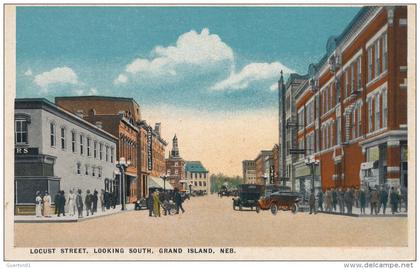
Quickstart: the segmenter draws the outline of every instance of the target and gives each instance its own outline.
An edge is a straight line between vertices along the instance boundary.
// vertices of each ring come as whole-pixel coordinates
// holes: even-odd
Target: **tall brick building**
[[[376,185],[401,186],[407,187],[407,8],[402,6],[373,6],[363,8],[339,36],[330,38],[327,42],[327,52],[319,62],[309,66],[309,78],[298,90],[295,95],[299,126],[297,137],[299,148],[310,149],[294,163],[295,172],[303,183],[310,176],[304,164],[304,157],[313,156],[321,162],[316,172],[316,176],[321,178],[320,188],[324,189],[335,186],[355,186],[368,185],[372,188]]]

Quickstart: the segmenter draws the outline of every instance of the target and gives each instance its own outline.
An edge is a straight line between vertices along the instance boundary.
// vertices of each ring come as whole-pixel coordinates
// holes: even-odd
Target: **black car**
[[[247,207],[252,209],[257,207],[258,200],[260,199],[262,193],[263,187],[262,185],[254,184],[242,184],[238,186],[238,196],[239,197],[231,199],[233,200],[233,209],[236,210],[237,206],[242,211],[243,207]]]

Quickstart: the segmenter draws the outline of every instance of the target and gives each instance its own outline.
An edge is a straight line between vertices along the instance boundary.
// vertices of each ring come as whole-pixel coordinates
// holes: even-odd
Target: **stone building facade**
[[[84,196],[88,188],[92,193],[95,189],[99,192],[103,189],[112,192],[115,184],[114,177],[114,162],[117,154],[118,138],[99,127],[59,107],[45,99],[15,99],[15,214],[34,214],[36,190],[42,193],[48,191],[53,196],[60,190],[64,190],[67,195],[70,190],[76,191],[81,188]]]

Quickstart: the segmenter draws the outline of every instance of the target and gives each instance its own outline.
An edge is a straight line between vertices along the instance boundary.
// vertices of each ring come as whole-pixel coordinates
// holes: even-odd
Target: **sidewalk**
[[[61,216],[62,217],[57,217],[57,215],[52,215],[49,218],[45,217],[37,217],[34,215],[23,216],[21,215],[14,215],[14,223],[60,223],[79,222],[92,219],[118,214],[134,210],[134,204],[126,204],[126,210],[124,211],[121,210],[121,206],[118,206],[114,209],[105,210],[105,212],[101,212],[101,209],[93,215],[86,216],[86,210],[83,211],[83,218],[78,218],[76,214],[76,216],[70,216],[66,215],[65,217]]]
[[[394,214],[391,213],[391,209],[387,210],[386,214],[382,214],[382,212],[378,213],[377,215],[375,214],[370,214],[370,209],[366,209],[366,214],[360,214],[360,208],[353,208],[352,212],[354,213],[350,214],[344,213],[346,214],[341,214],[338,212],[333,212],[335,211],[330,212],[324,211],[317,211],[317,213],[329,214],[333,215],[337,215],[353,217],[360,217],[364,218],[373,217],[407,217],[407,212],[398,212]]]

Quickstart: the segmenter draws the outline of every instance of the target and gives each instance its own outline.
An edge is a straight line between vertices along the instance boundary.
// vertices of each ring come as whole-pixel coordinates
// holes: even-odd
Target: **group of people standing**
[[[359,189],[354,187],[344,188],[327,188],[325,192],[321,190],[315,195],[313,189],[309,197],[310,214],[315,213],[316,215],[316,211],[334,212],[338,212],[341,214],[353,214],[353,208],[354,206],[360,209],[360,214],[366,214],[365,209],[370,206],[370,214],[378,214],[382,208],[382,213],[386,215],[387,206],[390,205],[392,214],[394,214],[401,211],[402,204],[407,212],[407,192],[406,188],[381,186],[383,187],[375,186],[375,188],[368,187]]]
[[[180,209],[184,213],[185,211],[182,205],[183,201],[182,197],[178,189],[176,187],[173,192],[165,191],[161,192],[157,189],[149,191],[149,195],[147,198],[147,207],[149,211],[149,217],[161,217],[161,207],[162,207],[164,215],[170,215],[171,201],[175,204],[176,214],[179,214]]]
[[[86,210],[86,216],[93,215],[98,211],[98,203],[102,212],[112,207],[115,208],[117,200],[116,198],[116,194],[110,193],[102,189],[100,195],[96,189],[92,193],[88,188],[83,200],[82,194],[82,190],[78,188],[77,192],[70,190],[67,198],[63,190],[59,191],[54,197],[54,213],[58,217],[66,215],[66,206],[67,204],[67,211],[69,216],[75,216],[77,211],[78,218],[83,218],[83,211]],[[35,209],[36,217],[51,217],[52,213],[52,200],[50,194],[46,191],[42,197],[41,192],[37,190],[35,201]]]

